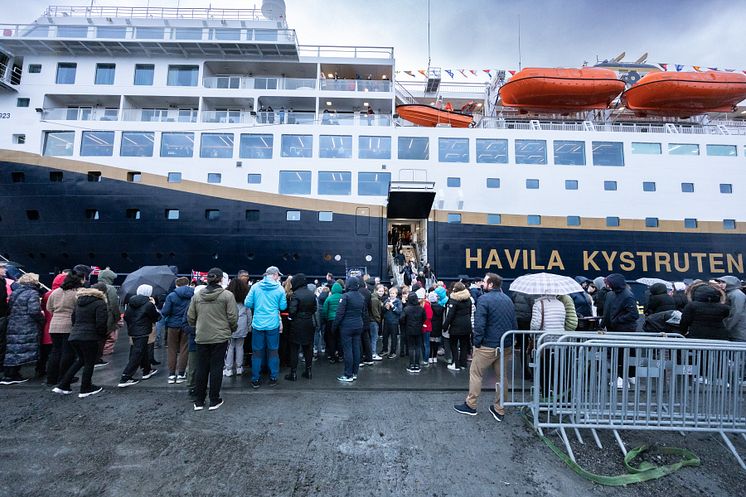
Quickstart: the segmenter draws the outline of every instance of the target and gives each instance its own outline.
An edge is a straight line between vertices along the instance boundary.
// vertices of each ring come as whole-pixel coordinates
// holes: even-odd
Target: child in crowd
[[[398,296],[398,292],[396,288],[392,287],[389,291],[389,295],[383,304],[383,317],[384,327],[383,334],[382,355],[392,359],[396,358],[397,341],[399,332],[399,321],[402,311],[402,303]]]

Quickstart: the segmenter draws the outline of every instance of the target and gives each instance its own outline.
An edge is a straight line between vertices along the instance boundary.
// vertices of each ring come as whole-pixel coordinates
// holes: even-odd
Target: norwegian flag
[[[208,272],[204,272],[192,270],[191,273],[191,279],[194,281],[199,281],[206,282],[207,278]]]
[[[101,268],[97,266],[91,266],[91,275],[98,276],[101,270]]]

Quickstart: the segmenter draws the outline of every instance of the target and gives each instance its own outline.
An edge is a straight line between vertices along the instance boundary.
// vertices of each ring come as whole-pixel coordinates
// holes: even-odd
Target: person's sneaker
[[[378,361],[382,361],[383,358],[377,354],[373,355],[372,359],[377,362]]]
[[[447,369],[453,371],[459,371],[460,368],[453,363],[447,366]]]
[[[374,365],[374,361],[372,360],[370,361],[365,361],[363,364],[366,366],[370,366]]]
[[[623,389],[625,386],[625,382],[623,378],[619,377],[618,376],[616,383],[617,388],[619,389]]]
[[[139,383],[139,380],[136,380],[132,378],[124,380],[123,380],[118,383],[116,387],[123,388],[128,387]]]
[[[456,412],[467,415],[474,416],[477,414],[477,410],[470,407],[465,403],[458,405],[454,405],[453,408]]]
[[[200,404],[201,403],[194,402],[193,405],[193,410],[196,411],[200,411],[204,409],[204,403]]]
[[[62,395],[67,395],[72,394],[72,390],[66,390],[58,387],[54,387],[51,392]]]
[[[0,385],[11,385],[20,384],[25,382],[28,381],[28,378],[24,378],[19,375],[20,376],[12,377],[5,377],[1,380],[0,381]]]
[[[233,371],[229,369],[224,369],[223,374],[223,376],[228,377],[232,377],[233,375]]]
[[[407,372],[414,373],[418,372],[417,368],[413,366],[410,366],[406,368],[406,370]]]
[[[223,404],[224,403],[223,399],[219,399],[219,401],[215,404],[211,404],[208,409],[209,410],[216,410],[220,408]]]
[[[100,359],[95,363],[94,368],[95,369],[101,368],[106,366],[110,363],[101,359]]]
[[[171,384],[175,384],[177,379],[176,375],[169,375],[168,378],[168,383]]]
[[[146,380],[152,377],[158,373],[158,370],[156,369],[152,369],[151,371],[146,374],[144,373],[142,377],[142,380]]]
[[[277,385],[278,383],[277,378],[270,378],[268,384],[268,386],[273,387]]]
[[[251,384],[252,388],[256,389],[260,388],[260,384],[261,384],[260,380],[252,380]]]
[[[188,377],[184,374],[185,375],[179,374],[181,375],[177,375],[176,378],[175,382],[178,384],[186,382],[187,378]]]
[[[388,357],[390,359],[394,359],[398,357],[396,353],[391,353],[393,354],[389,354]]]
[[[243,367],[237,367],[235,372],[236,376],[240,376],[243,375],[244,371]]]
[[[362,363],[359,363],[359,368],[363,368],[366,364],[364,362],[360,362]]]
[[[504,414],[499,414],[496,410],[494,406],[495,405],[490,405],[489,410],[495,420],[499,422],[502,422],[504,418]]]
[[[343,375],[340,376],[336,379],[341,382],[350,383],[354,381],[354,377],[350,377]]]
[[[357,374],[353,374],[352,378],[353,380],[353,381],[358,379],[358,375]]]
[[[81,391],[78,396],[80,398],[85,398],[99,393],[104,389],[95,385],[91,385],[91,387],[85,390],[80,389],[82,390]]]

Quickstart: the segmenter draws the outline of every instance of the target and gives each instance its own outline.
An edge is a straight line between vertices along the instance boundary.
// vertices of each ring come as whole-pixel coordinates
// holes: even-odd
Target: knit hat
[[[137,295],[141,295],[143,296],[150,297],[152,296],[153,288],[151,285],[143,284],[137,287]]]
[[[420,300],[424,300],[426,296],[426,292],[424,288],[420,288],[414,293],[416,294],[418,299]]]

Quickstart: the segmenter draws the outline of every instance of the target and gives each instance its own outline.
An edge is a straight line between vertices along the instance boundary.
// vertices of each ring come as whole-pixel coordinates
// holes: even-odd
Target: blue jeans
[[[341,330],[341,339],[343,348],[344,364],[344,376],[351,377],[357,375],[361,358],[361,341],[362,329],[355,329],[351,330]]]
[[[322,325],[315,331],[314,336],[314,348],[319,355],[323,351],[321,350],[326,348],[323,338],[323,334],[324,326]]]
[[[279,343],[279,328],[271,330],[259,330],[252,328],[252,381],[258,381],[260,377],[262,362],[266,349],[268,353],[268,366],[270,370],[270,379],[277,379],[279,372],[279,357],[278,353]]]
[[[375,321],[371,321],[370,326],[370,336],[371,350],[373,355],[377,355],[377,343],[379,335],[379,323]]]
[[[430,340],[431,332],[426,332],[423,333],[423,337],[424,353],[423,357],[425,361],[429,361],[430,355]]]
[[[162,338],[164,334],[165,328],[165,318],[161,318],[160,320],[156,322],[156,339],[155,344],[159,347],[161,347],[163,342]]]

